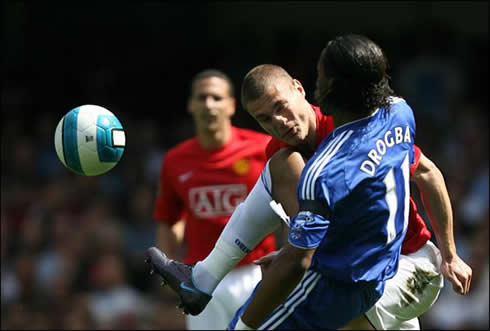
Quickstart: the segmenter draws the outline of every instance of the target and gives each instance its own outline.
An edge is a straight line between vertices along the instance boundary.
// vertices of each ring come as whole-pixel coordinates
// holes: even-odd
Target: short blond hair
[[[271,84],[280,80],[292,81],[293,79],[286,70],[279,66],[271,64],[262,64],[251,69],[244,77],[241,88],[241,102],[244,109],[248,103],[256,100],[263,96]]]

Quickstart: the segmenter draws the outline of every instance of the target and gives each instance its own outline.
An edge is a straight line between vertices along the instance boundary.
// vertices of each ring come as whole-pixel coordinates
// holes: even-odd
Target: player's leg
[[[348,284],[327,277],[308,269],[300,282],[284,302],[271,313],[261,325],[259,329],[310,329],[314,328],[323,329],[338,329],[352,321],[356,321],[358,316],[360,316],[380,298],[383,290],[383,282],[354,283]],[[228,328],[235,329],[241,316],[251,301],[260,283],[259,283],[253,293],[236,313]]]
[[[204,309],[211,299],[211,295],[222,280],[238,263],[243,257],[259,243],[267,235],[275,231],[281,224],[281,219],[274,211],[269,204],[272,200],[271,191],[272,182],[268,162],[256,184],[245,200],[237,206],[218,239],[213,249],[204,260],[197,263],[192,267],[170,259],[156,247],[149,248],[147,252],[148,257],[146,261],[152,265],[152,269],[162,276],[164,283],[169,285],[179,296],[181,300],[181,305],[185,312],[196,316]]]
[[[261,177],[243,203],[238,206],[220,236],[211,253],[202,261],[197,263],[193,270],[192,277],[195,286],[204,292],[211,294],[224,276],[233,269],[236,265],[248,252],[243,249],[243,245],[250,250],[254,248],[269,234],[275,231],[281,225],[281,220],[271,208],[270,203],[273,199],[280,202],[288,214],[297,213],[296,187],[300,177],[301,171],[304,166],[304,161],[300,154],[290,149],[282,149],[275,154],[267,164],[262,173]]]
[[[260,267],[253,265],[247,265],[242,267],[234,269],[226,275],[216,288],[211,299],[203,311],[199,315],[195,316],[187,315],[186,318],[187,329],[192,330],[225,330],[235,313],[243,303],[244,298],[250,296],[256,284],[260,281],[261,277]]]
[[[417,317],[421,315],[429,309],[438,298],[440,291],[443,286],[443,276],[440,272],[440,264],[441,260],[439,251],[432,242],[428,241],[423,247],[416,252],[408,255],[400,255],[399,267],[395,276],[386,282],[385,290],[379,301],[366,314],[366,316],[376,329],[381,330],[393,329],[410,330],[418,330],[420,327]]]
[[[205,293],[212,294],[214,290],[222,279],[235,267],[248,252],[252,250],[268,235],[276,230],[281,224],[281,220],[277,214],[272,210],[269,204],[272,200],[271,191],[272,184],[270,172],[270,162],[268,162],[255,186],[244,201],[238,205],[217,241],[213,249],[204,260],[199,262],[194,266],[192,274],[192,279],[195,286]]]
[[[382,297],[364,314],[356,318],[341,328],[344,330],[367,329],[388,330],[392,329],[407,330],[420,330],[418,317],[429,309],[436,300],[443,285],[443,278],[440,272],[440,254],[437,248],[429,241],[426,245],[413,254],[400,256],[399,268],[395,277],[387,281]],[[234,326],[245,307],[236,313],[234,320],[230,323],[230,327]],[[250,298],[244,306],[252,299]]]
[[[286,153],[284,149],[275,154],[265,167],[261,176],[245,200],[237,207],[224,229],[210,254],[204,259],[191,268],[179,262],[168,259],[165,254],[155,247],[149,249],[147,262],[151,263],[153,268],[160,274],[173,290],[178,293],[182,301],[184,310],[194,315],[198,314],[204,309],[216,287],[226,274],[230,272],[245,255],[262,241],[265,236],[275,231],[281,224],[281,218],[286,220],[287,216],[282,209],[282,217],[278,216],[277,204],[275,209],[271,208],[272,194],[277,195],[278,199],[289,199],[286,206],[289,212],[297,213],[296,188],[304,162],[300,154],[287,149]],[[294,201],[296,207],[291,207]]]
[[[185,317],[186,327],[187,330],[214,330],[225,329],[219,325],[226,325],[224,313],[226,310],[226,303],[221,301],[224,299],[220,296],[214,296],[211,300],[200,314],[195,316],[187,314]]]

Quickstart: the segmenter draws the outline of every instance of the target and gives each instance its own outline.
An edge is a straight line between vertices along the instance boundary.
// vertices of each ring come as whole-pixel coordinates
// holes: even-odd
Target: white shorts
[[[186,315],[186,324],[188,330],[225,330],[237,311],[245,302],[252,293],[257,283],[261,280],[262,276],[260,267],[253,264],[249,264],[234,269],[226,275],[216,288],[210,301],[204,310],[198,316]]]
[[[387,330],[391,329],[406,330],[420,330],[419,322],[417,317],[426,312],[434,303],[437,299],[444,282],[444,278],[440,271],[441,256],[439,250],[430,240],[425,245],[417,251],[408,255],[400,255],[399,267],[395,276],[386,282],[385,290],[382,296],[375,305],[369,311],[365,313],[366,317],[377,330]]]

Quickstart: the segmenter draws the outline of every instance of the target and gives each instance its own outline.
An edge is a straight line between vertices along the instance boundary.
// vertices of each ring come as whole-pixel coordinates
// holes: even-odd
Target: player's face
[[[291,145],[296,146],[305,142],[309,129],[309,124],[307,111],[311,112],[311,108],[305,98],[305,92],[300,82],[296,80],[288,81],[282,80],[272,85],[260,99],[247,103],[247,110],[257,121],[265,131],[274,137]]]
[[[199,80],[194,83],[193,91],[188,103],[188,110],[193,116],[195,122],[199,130],[216,131],[224,129],[235,111],[235,100],[230,94],[230,87],[226,81],[217,77],[210,77]]]

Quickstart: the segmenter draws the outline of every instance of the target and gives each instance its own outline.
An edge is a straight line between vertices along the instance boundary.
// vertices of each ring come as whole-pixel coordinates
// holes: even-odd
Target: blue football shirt
[[[391,97],[389,109],[380,108],[368,117],[351,122],[337,128],[323,140],[313,157],[309,160],[303,170],[297,192],[301,210],[291,221],[289,241],[293,246],[304,248],[317,248],[312,260],[311,269],[329,277],[347,282],[370,281],[382,281],[393,277],[396,273],[401,246],[408,225],[409,199],[409,166],[413,161],[413,146],[416,128],[412,109],[402,98]]]

